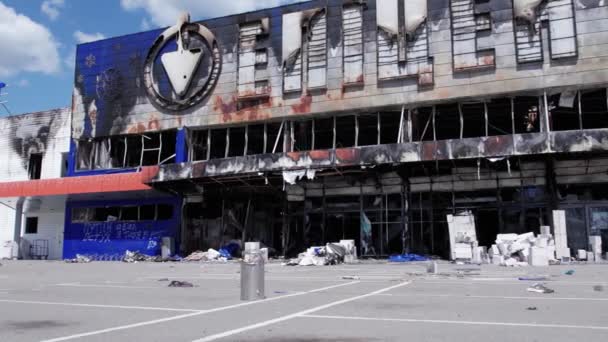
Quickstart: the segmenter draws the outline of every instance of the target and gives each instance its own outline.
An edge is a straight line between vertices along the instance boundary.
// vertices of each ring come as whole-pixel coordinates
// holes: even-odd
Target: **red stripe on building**
[[[0,198],[11,197],[22,197],[45,196],[77,194],[128,191],[148,190],[152,188],[146,184],[158,171],[158,166],[152,167],[145,167],[139,172],[76,177],[8,182],[4,182],[0,183]]]

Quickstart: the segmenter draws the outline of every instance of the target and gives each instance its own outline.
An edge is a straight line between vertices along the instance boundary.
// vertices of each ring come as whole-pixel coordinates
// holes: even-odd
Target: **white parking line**
[[[576,301],[608,301],[608,298],[601,298],[579,297],[553,297],[523,296],[494,296],[472,295],[460,295],[438,294],[424,294],[416,293],[414,294],[379,294],[379,296],[411,297],[437,297],[442,298],[447,297],[454,298],[458,298],[489,299],[498,299],[531,300],[553,300]]]
[[[281,317],[261,322],[235,329],[212,335],[193,341],[194,342],[208,342],[245,332],[251,330],[282,322],[332,307],[372,296],[398,288],[409,284],[409,282],[404,282],[399,284],[395,285],[365,294],[336,301],[309,309],[305,310]]]
[[[157,311],[163,311],[186,312],[199,312],[202,310],[192,309],[169,308],[161,307],[152,307],[134,306],[112,305],[77,303],[57,302],[37,301],[15,300],[6,300],[2,299],[0,302],[3,303],[29,304],[42,305],[72,306],[79,307],[101,308],[124,309],[148,310]]]
[[[237,304],[205,310],[201,310],[196,312],[170,317],[120,326],[83,333],[45,340],[40,342],[55,342],[64,341],[112,332],[122,330],[157,324],[206,314],[252,305],[261,304],[281,299],[315,293],[324,291],[340,287],[352,285],[360,283],[359,281],[353,281],[311,290],[310,291],[294,293],[281,296],[273,297],[260,301],[245,302]]]
[[[517,327],[548,328],[582,329],[593,330],[608,330],[608,326],[593,326],[575,325],[553,324],[520,323],[493,322],[475,321],[464,321],[442,320],[409,319],[391,318],[358,317],[344,316],[314,315],[303,315],[301,316],[306,318],[325,319],[347,320],[368,321],[392,322],[413,323],[449,324],[468,325],[502,326]]]

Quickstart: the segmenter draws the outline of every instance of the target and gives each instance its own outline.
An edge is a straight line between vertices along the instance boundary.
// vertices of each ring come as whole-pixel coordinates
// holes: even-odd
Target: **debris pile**
[[[89,263],[93,260],[92,259],[84,255],[78,254],[76,254],[76,257],[71,259],[65,259],[64,261],[67,263]]]
[[[307,266],[315,265],[314,266],[334,265],[342,263],[346,260],[353,260],[356,256],[356,252],[354,252],[353,244],[343,242],[348,240],[344,240],[339,243],[329,243],[324,246],[315,247],[311,247],[306,250],[306,252],[300,253],[297,258],[293,259],[283,265],[296,266],[294,265]]]
[[[550,232],[549,227],[541,227],[541,234],[537,236],[532,232],[521,234],[497,234],[496,243],[490,247],[488,252],[493,264],[504,266],[548,266],[551,261],[555,260],[555,241]]]
[[[160,256],[151,256],[143,254],[137,251],[131,251],[127,250],[122,260],[123,262],[132,263],[147,261],[162,261],[162,257]]]
[[[225,262],[230,259],[225,256],[227,255],[231,258],[230,254],[225,253],[227,252],[222,253],[210,247],[206,252],[200,251],[196,251],[192,253],[183,259],[183,261],[218,261]]]

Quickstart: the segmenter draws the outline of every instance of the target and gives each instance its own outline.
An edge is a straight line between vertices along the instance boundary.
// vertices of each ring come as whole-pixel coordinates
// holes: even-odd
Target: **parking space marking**
[[[317,315],[306,314],[301,316],[306,318],[323,319],[349,320],[364,321],[396,322],[407,323],[418,323],[441,324],[475,325],[496,326],[522,327],[541,328],[556,328],[575,329],[598,330],[608,330],[608,326],[592,326],[574,325],[552,324],[520,323],[495,322],[473,321],[434,320],[397,318],[381,318],[367,317],[345,316]]]
[[[409,282],[402,282],[402,283],[365,294],[347,298],[305,310],[281,317],[253,324],[239,328],[212,335],[193,341],[194,342],[208,342],[238,334],[251,330],[271,325],[306,315],[335,306],[347,303],[372,296],[392,290],[410,284]]]
[[[380,294],[377,296],[385,296],[408,297],[437,297],[442,298],[446,297],[455,298],[463,298],[486,299],[494,299],[535,300],[553,300],[576,301],[608,301],[608,298],[601,298],[579,297],[554,297],[514,296],[495,296],[473,295],[460,295],[438,294],[421,294],[418,293],[414,294]]]
[[[57,342],[70,340],[85,337],[134,328],[168,322],[211,313],[247,306],[266,303],[272,301],[298,296],[330,290],[336,288],[358,284],[361,283],[358,281],[354,281],[350,282],[347,282],[303,292],[299,292],[265,299],[266,300],[245,302],[237,304],[205,310],[202,310],[186,314],[159,319],[114,327],[88,332],[50,339],[42,341],[40,342]]]
[[[38,301],[16,300],[2,299],[1,298],[0,303],[30,304],[37,305],[45,305],[68,306],[80,307],[99,308],[122,309],[142,310],[159,311],[184,312],[199,312],[202,310],[194,309],[168,308],[162,307],[129,306],[119,305],[110,305],[96,304],[78,303],[58,302]]]

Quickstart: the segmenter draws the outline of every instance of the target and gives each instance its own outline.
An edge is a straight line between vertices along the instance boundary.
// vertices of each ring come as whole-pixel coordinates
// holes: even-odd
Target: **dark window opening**
[[[120,213],[120,207],[101,207],[99,208],[95,208],[94,221],[102,222],[111,221],[115,221],[119,219]]]
[[[539,105],[539,98],[530,96],[519,96],[514,99],[514,115],[515,133],[519,134],[524,133],[540,132],[541,111]]]
[[[173,208],[171,205],[165,204],[159,204],[157,207],[157,220],[168,220],[172,218],[173,216]]]
[[[175,158],[177,141],[177,131],[174,130],[162,132],[162,148],[160,151],[160,164],[173,163],[175,162]]]
[[[307,121],[296,121],[292,122],[294,135],[294,151],[308,151],[312,149],[312,119]]]
[[[340,117],[336,117],[336,148],[353,147],[355,146],[356,130],[356,120],[355,116],[344,116]]]
[[[325,118],[323,119],[315,119],[315,150],[330,149],[334,148],[333,143],[334,136],[333,132],[334,126],[334,122],[333,118]]]
[[[73,222],[89,222],[94,220],[95,209],[91,208],[74,208],[72,209],[71,220]]]
[[[114,137],[110,139],[110,157],[111,167],[116,168],[120,168],[124,167],[125,157],[125,137]]]
[[[248,130],[247,135],[248,135],[247,148],[247,155],[251,155],[260,154],[264,153],[264,127],[263,123],[258,125],[252,125],[248,126]]]
[[[511,99],[507,98],[503,98],[499,99],[494,99],[488,102],[487,101],[488,119],[488,136],[507,135],[513,133],[511,112]]]
[[[136,167],[140,166],[141,159],[142,147],[141,136],[137,135],[135,136],[127,136],[127,154],[126,163],[125,167]]]
[[[415,141],[434,141],[434,129],[432,119],[432,113],[433,111],[431,107],[424,107],[412,110],[412,125],[413,137]]]
[[[206,160],[207,158],[208,144],[207,146],[209,130],[195,130],[190,133],[190,141],[191,157],[192,161]]]
[[[210,160],[211,159],[225,158],[226,154],[226,139],[227,131],[226,127],[221,129],[212,129],[211,132],[210,156]]]
[[[380,115],[380,144],[394,144],[398,142],[399,130],[399,125],[401,121],[401,112],[381,112]]]
[[[474,103],[472,104],[462,104],[461,107],[463,119],[463,138],[482,137],[486,135],[485,107],[483,103]]]
[[[267,123],[267,140],[266,153],[279,153],[283,152],[283,137],[285,126],[285,125],[280,123]],[[272,151],[275,147],[276,145],[276,150]]]
[[[41,177],[41,172],[43,155],[40,153],[31,153],[29,159],[28,167],[28,171],[29,179],[33,180],[36,179],[40,179]]]
[[[437,140],[456,139],[460,139],[460,118],[459,109],[457,104],[453,104],[449,105],[440,105],[436,106],[435,119],[435,124],[436,136]]]
[[[120,216],[119,220],[122,221],[137,221],[139,218],[139,208],[136,206],[130,206],[126,207],[122,207],[120,212]]]
[[[140,213],[139,219],[142,221],[149,220],[155,220],[156,218],[156,206],[154,205],[144,205],[138,208]]]
[[[548,97],[548,105],[551,124],[551,130],[556,131],[575,130],[580,129],[578,106],[578,95],[571,101],[569,101],[572,107],[561,107],[560,104],[563,94],[557,94]]]
[[[229,130],[229,146],[228,157],[243,156],[245,152],[245,127],[231,127]]]
[[[606,88],[589,92],[583,92],[581,96],[581,103],[583,126],[584,129],[604,128],[608,127],[608,113],[606,93]]]
[[[38,232],[38,217],[27,217],[26,220],[25,230],[25,234],[37,234]]]
[[[142,136],[143,150],[143,156],[141,166],[153,165],[158,165],[160,161],[159,158],[159,152],[161,145],[161,139],[159,134],[146,134]]]
[[[375,112],[374,114],[361,114],[357,117],[359,130],[358,139],[358,146],[378,145],[378,116]]]
[[[90,170],[92,166],[91,163],[91,158],[93,151],[93,141],[88,141],[82,140],[77,142],[77,170]]]

